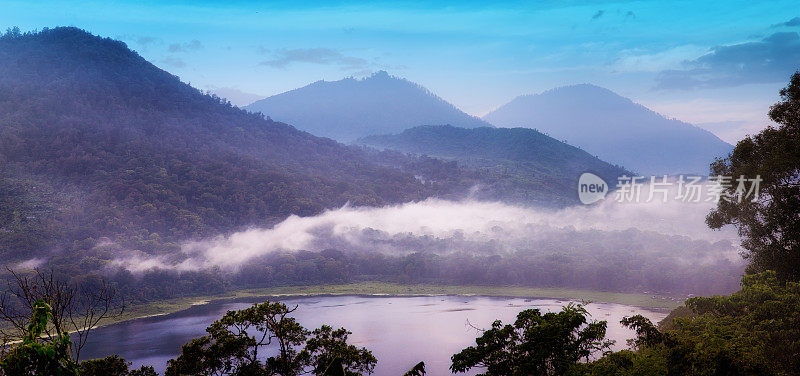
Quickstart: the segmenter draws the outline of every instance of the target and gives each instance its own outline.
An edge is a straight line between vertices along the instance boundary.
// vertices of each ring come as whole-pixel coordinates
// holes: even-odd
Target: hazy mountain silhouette
[[[276,120],[288,123],[318,136],[329,137],[340,141],[349,142],[364,136],[393,133],[397,133],[409,128],[421,125],[441,125],[446,124],[467,128],[492,126],[479,118],[466,114],[421,86],[404,79],[391,76],[384,70],[363,79],[348,78],[334,82],[319,81],[303,87],[257,101],[245,107],[249,111],[260,112]]]
[[[346,145],[301,131],[236,107],[218,97],[204,94],[142,58],[120,41],[98,37],[75,27],[63,27],[24,34],[14,30],[0,36],[0,235],[0,261],[56,257],[65,263],[81,261],[80,255],[107,260],[111,255],[94,249],[100,239],[107,237],[124,248],[159,254],[177,250],[181,241],[212,236],[252,226],[270,225],[293,214],[304,216],[345,205],[377,206],[423,199],[428,197],[463,198],[479,185],[478,197],[496,200],[520,197],[528,202],[562,206],[576,203],[566,194],[574,194],[574,189],[555,190],[545,184],[520,184],[504,175],[463,167],[454,162]],[[412,87],[408,82],[378,75],[361,83],[388,80]]]
[[[355,147],[346,146],[252,114],[214,96],[204,94],[143,59],[120,41],[98,37],[74,27],[21,34],[17,30],[0,36],[0,214],[0,257],[34,257],[38,251],[57,251],[73,247],[91,247],[96,239],[108,235],[137,249],[161,251],[184,239],[209,236],[251,225],[271,223],[292,214],[309,215],[348,203],[355,205],[382,205],[424,198],[436,194],[435,185],[421,183],[413,171],[404,172]]]
[[[724,156],[733,148],[710,132],[679,120],[669,119],[611,91],[594,85],[582,84],[553,89],[537,95],[524,95],[517,98],[486,115],[484,119],[497,126],[534,128],[551,136],[577,146],[609,162],[621,165],[642,174],[708,173],[710,164],[717,156]]]
[[[540,192],[546,191],[559,196],[577,198],[576,183],[583,172],[592,172],[600,176],[607,182],[616,182],[618,176],[631,173],[620,167],[609,164],[582,150],[528,128],[502,128],[484,127],[469,129],[446,126],[421,126],[404,131],[400,134],[371,136],[360,139],[358,143],[380,148],[392,149],[416,154],[455,159],[468,166],[483,171],[490,171],[508,177],[506,181],[515,181],[514,186],[519,187],[529,186],[523,194],[532,191]]]

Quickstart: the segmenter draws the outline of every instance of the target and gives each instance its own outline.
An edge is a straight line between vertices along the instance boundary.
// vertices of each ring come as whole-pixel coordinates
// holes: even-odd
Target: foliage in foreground
[[[476,340],[476,344],[453,356],[451,370],[455,372],[465,372],[474,368],[482,370],[484,376],[519,375],[593,375],[597,376],[658,375],[800,375],[800,282],[781,282],[774,271],[743,277],[741,290],[729,296],[697,297],[685,302],[692,315],[674,318],[668,326],[660,329],[642,315],[623,318],[622,324],[636,331],[636,339],[629,341],[630,349],[616,352],[606,352],[598,360],[588,361],[593,354],[608,347],[609,343],[604,341],[605,321],[587,323],[587,313],[581,306],[567,306],[561,312],[541,314],[537,309],[520,312],[514,325],[502,325],[498,320]]]
[[[53,316],[51,307],[42,300],[37,300],[32,307],[33,314],[24,334],[22,343],[11,348],[0,360],[0,374],[11,375],[41,375],[64,376],[78,376],[77,366],[71,358],[71,342],[68,332],[58,331],[47,338],[43,337]]]
[[[126,361],[121,357],[117,355],[112,355],[99,359],[94,359],[81,362],[79,372],[81,376],[158,376],[158,374],[152,366],[141,366],[139,369],[129,370],[130,363]]]
[[[323,375],[332,363],[340,364],[344,375],[351,376],[371,373],[377,361],[370,351],[346,343],[350,332],[342,328],[336,329],[326,325],[312,331],[307,330],[288,315],[295,311],[282,303],[269,301],[238,311],[230,311],[207,328],[208,335],[194,339],[183,346],[180,357],[169,361],[165,375],[275,375],[288,376],[306,374]],[[277,347],[277,352],[270,356],[265,356],[269,351],[268,346]]]
[[[622,324],[636,330],[636,338],[629,343],[631,349],[615,352],[606,351],[611,343],[605,340],[606,321],[589,321],[587,312],[581,305],[568,305],[559,312],[542,313],[534,309],[522,311],[512,325],[496,321],[476,339],[476,343],[453,355],[451,369],[455,372],[482,371],[482,375],[711,375],[800,375],[800,282],[783,282],[774,271],[743,277],[741,290],[731,295],[695,298],[685,302],[692,315],[676,318],[660,329],[647,319],[639,315],[623,319]],[[290,316],[294,310],[281,303],[266,302],[238,311],[230,311],[207,328],[208,335],[194,339],[183,346],[180,356],[170,361],[166,375],[360,375],[372,373],[377,360],[370,351],[347,343],[349,332],[325,325],[313,331],[306,330]],[[129,364],[117,355],[78,363],[70,358],[70,342],[68,333],[56,333],[51,337],[41,336],[52,316],[48,305],[40,300],[35,304],[33,315],[22,342],[11,347],[0,359],[0,375],[70,375],[155,376],[152,366],[129,371]],[[409,371],[407,375],[425,375],[424,364],[420,363]]]
[[[585,365],[584,373],[595,375],[800,375],[800,282],[781,282],[775,272],[770,272],[743,277],[741,290],[729,296],[699,297],[687,300],[686,305],[694,313],[689,317],[678,317],[666,328],[659,330],[647,319],[637,316],[623,320],[624,324],[636,330],[638,338],[632,342],[633,349],[608,354],[595,362]]]
[[[730,224],[735,225],[743,239],[742,245],[750,262],[749,271],[755,273],[770,270],[776,271],[781,279],[800,281],[800,172],[800,71],[791,76],[790,84],[780,91],[781,101],[770,107],[769,116],[779,127],[770,126],[759,133],[739,141],[729,156],[711,165],[713,174],[733,177],[734,181],[726,190],[715,211],[708,215],[707,220],[710,227],[717,228]],[[758,177],[762,179],[760,186],[760,196],[756,201],[749,198],[739,200],[743,195],[736,180],[741,176],[751,179]]]
[[[608,348],[612,342],[605,341],[606,321],[587,323],[588,313],[583,306],[568,304],[560,313],[550,312],[542,314],[538,309],[528,309],[519,313],[514,324],[503,324],[498,320],[476,340],[476,346],[471,346],[452,356],[451,371],[456,372],[465,372],[475,367],[486,368],[485,375],[564,375],[582,360],[587,360],[593,354]]]

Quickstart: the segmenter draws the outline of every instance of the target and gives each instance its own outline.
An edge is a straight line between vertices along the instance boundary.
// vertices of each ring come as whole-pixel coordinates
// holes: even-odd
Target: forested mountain
[[[725,156],[733,147],[721,140],[712,133],[682,121],[667,118],[606,89],[592,85],[583,84],[553,89],[537,95],[524,95],[517,98],[486,115],[484,119],[497,126],[534,128],[555,138],[579,147],[607,161],[624,166],[641,174],[708,173],[710,163],[717,157]]]
[[[35,33],[8,32],[0,40],[0,201],[0,257],[6,261],[92,249],[102,236],[149,252],[164,252],[178,247],[176,242],[255,225],[270,224],[291,214],[308,215],[349,202],[355,205],[380,205],[424,198],[441,191],[437,185],[421,183],[414,174],[374,163],[375,156],[261,117],[234,107],[216,97],[205,95],[143,59],[119,41],[97,37],[77,28],[54,28]]]
[[[257,101],[244,108],[261,113],[274,119],[294,125],[298,128],[319,136],[329,137],[340,141],[349,142],[364,136],[393,133],[397,133],[409,128],[421,125],[441,125],[446,124],[467,128],[492,126],[481,119],[468,115],[421,86],[406,80],[392,76],[383,70],[363,79],[348,78],[334,82],[319,81],[303,87]]]
[[[568,174],[585,168],[607,177],[622,171],[569,146],[529,130],[459,129],[452,127],[423,127],[406,134],[420,132],[442,148],[439,154],[452,160],[339,144],[232,106],[220,98],[202,93],[150,63],[118,41],[98,37],[76,28],[56,28],[34,33],[9,32],[0,37],[0,261],[9,266],[54,268],[64,278],[98,284],[102,275],[134,301],[220,292],[235,286],[348,281],[357,278],[410,281],[417,259],[408,255],[356,254],[347,249],[271,254],[267,260],[255,260],[237,272],[217,268],[178,270],[138,264],[136,274],[115,262],[125,258],[181,260],[186,241],[208,238],[256,226],[269,227],[293,214],[310,215],[347,204],[376,206],[434,197],[454,198],[473,197],[557,206],[576,203],[575,181]],[[467,265],[488,265],[484,258],[464,259],[458,255],[442,255],[440,261],[468,271]],[[534,273],[528,279],[508,274],[496,283],[549,283]],[[495,276],[470,271],[459,283],[479,283]],[[428,281],[454,283],[455,274],[430,275]],[[462,158],[465,148],[474,148],[478,158]],[[525,265],[541,264],[540,258],[526,258]],[[600,276],[585,283],[592,284],[608,278]],[[426,253],[423,242],[417,250]],[[652,285],[636,283],[633,288]]]
[[[624,168],[607,163],[578,148],[552,138],[532,129],[522,128],[492,128],[486,127],[467,129],[447,126],[419,126],[395,135],[381,135],[362,138],[358,142],[372,147],[398,150],[403,152],[457,160],[465,166],[483,172],[487,175],[497,174],[507,176],[509,189],[525,189],[518,191],[519,195],[530,195],[530,192],[549,192],[554,196],[568,197],[577,196],[576,183],[583,172],[591,172],[601,177],[613,186],[619,176],[626,173]],[[545,201],[555,200],[555,197],[549,199],[542,197]],[[514,195],[505,193],[506,197]]]

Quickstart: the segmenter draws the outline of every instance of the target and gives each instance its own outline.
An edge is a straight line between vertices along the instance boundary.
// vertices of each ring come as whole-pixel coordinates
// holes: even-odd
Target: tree
[[[179,358],[169,360],[165,376],[180,375],[270,375],[292,376],[307,373],[323,375],[335,362],[345,375],[354,376],[372,372],[377,361],[370,351],[346,343],[349,332],[344,329],[334,329],[327,325],[310,332],[289,316],[297,307],[290,309],[284,303],[267,301],[239,311],[230,311],[207,328],[208,335],[194,339],[183,346]],[[277,354],[267,357],[258,354],[269,346]]]
[[[42,337],[47,331],[48,324],[53,320],[52,308],[44,301],[40,299],[34,302],[32,306],[32,312],[29,324],[22,330],[22,342],[14,346],[0,358],[0,372],[5,375],[41,375],[64,376],[78,376],[78,368],[76,364],[71,358],[71,344],[69,334],[65,331],[60,331],[49,333],[47,338]]]
[[[117,355],[113,355],[99,359],[94,359],[85,361],[80,364],[80,376],[127,376],[129,373],[128,364],[124,359]]]
[[[800,374],[800,282],[782,282],[774,271],[743,277],[741,290],[728,296],[698,297],[687,300],[686,304],[698,316],[691,318],[676,318],[671,336],[677,341],[689,343],[683,347],[693,349],[695,357],[702,360],[683,362],[698,367],[714,367],[719,375],[721,370],[734,370],[741,374]]]
[[[347,340],[350,332],[343,328],[335,329],[327,325],[323,326],[313,331],[310,338],[306,341],[306,345],[304,349],[304,357],[308,359],[312,368],[312,373],[317,374],[323,374],[327,367],[336,361],[340,364],[345,376],[352,376],[361,375],[362,373],[371,374],[377,361],[371,352],[366,349],[347,344]]]
[[[425,363],[424,362],[420,362],[417,364],[411,369],[402,376],[425,376],[426,374],[425,367]]]
[[[28,323],[35,319],[42,319],[38,303],[43,302],[47,307],[46,322],[40,327],[42,335],[46,341],[56,344],[63,340],[65,333],[72,332],[69,356],[72,362],[77,363],[80,357],[80,353],[87,340],[90,333],[101,321],[121,315],[125,308],[125,301],[117,295],[116,290],[102,279],[96,278],[80,283],[70,283],[57,278],[53,271],[47,272],[36,270],[31,274],[27,275],[17,273],[9,269],[12,278],[8,282],[7,287],[0,297],[0,339],[6,344],[22,340],[30,330]]]
[[[604,340],[606,329],[606,321],[588,323],[587,319],[588,313],[582,305],[568,304],[558,313],[550,312],[543,314],[537,309],[528,309],[519,313],[513,325],[503,325],[499,319],[476,340],[477,346],[471,346],[452,356],[451,372],[466,372],[475,367],[486,368],[485,376],[514,375],[565,375],[581,360],[587,360],[594,353],[607,349],[612,343]]]
[[[772,106],[769,112],[770,118],[778,124],[777,128],[771,126],[759,133],[741,140],[727,158],[715,161],[711,167],[713,175],[731,176],[734,180],[726,189],[715,210],[708,215],[707,222],[709,226],[716,229],[729,224],[735,225],[743,239],[742,245],[750,262],[747,272],[754,273],[775,269],[781,279],[800,280],[800,71],[791,76],[790,84],[780,91],[781,101]],[[741,177],[752,179],[760,178],[760,196],[754,201],[750,197],[740,200],[739,184],[735,181]]]
[[[592,375],[800,375],[800,282],[780,282],[776,273],[772,271],[743,277],[741,290],[729,296],[700,297],[687,300],[686,305],[693,314],[674,318],[669,326],[660,330],[647,319],[639,315],[623,319],[622,323],[636,331],[637,337],[632,341],[633,349],[608,354],[599,360],[582,366],[581,373]]]
[[[159,376],[152,366],[142,366],[138,369],[130,370],[129,367],[131,363],[116,354],[99,359],[93,359],[81,362],[79,370],[81,376]]]

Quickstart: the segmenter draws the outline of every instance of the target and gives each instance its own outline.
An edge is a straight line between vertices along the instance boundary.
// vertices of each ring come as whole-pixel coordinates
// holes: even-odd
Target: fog
[[[569,207],[561,210],[547,210],[499,203],[470,200],[456,201],[434,199],[377,208],[345,206],[310,217],[291,216],[271,228],[256,228],[210,239],[185,243],[179,256],[165,256],[127,255],[116,262],[135,272],[159,267],[180,270],[195,270],[213,267],[232,270],[256,258],[278,251],[319,251],[330,248],[355,252],[377,252],[400,255],[420,251],[437,253],[468,252],[503,255],[519,251],[572,253],[576,255],[592,251],[582,248],[607,247],[627,248],[626,243],[635,240],[641,243],[632,248],[643,254],[657,250],[660,257],[682,258],[674,261],[689,265],[723,259],[736,263],[742,262],[735,245],[739,243],[734,230],[729,228],[718,231],[709,230],[704,222],[705,216],[714,206],[711,202],[654,201],[645,203],[622,203],[614,201],[613,195],[594,205]],[[669,247],[675,241],[679,242],[676,250]]]

